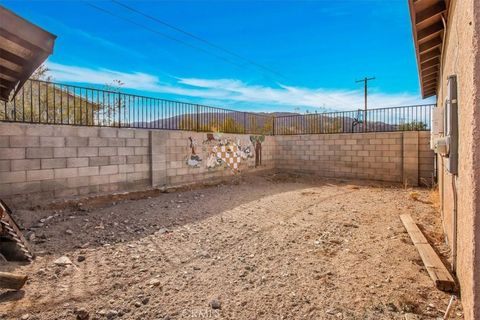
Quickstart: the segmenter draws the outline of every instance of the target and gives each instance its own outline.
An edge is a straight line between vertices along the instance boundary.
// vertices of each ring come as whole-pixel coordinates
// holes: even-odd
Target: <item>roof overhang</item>
[[[448,10],[451,0],[408,0],[409,4],[412,28],[417,60],[422,97],[425,98],[436,95],[438,86],[441,65],[443,45],[448,15]]]
[[[17,92],[32,74],[46,59],[53,51],[54,43],[56,36],[48,32],[20,17],[4,7],[0,6],[0,100],[7,101],[12,91]]]

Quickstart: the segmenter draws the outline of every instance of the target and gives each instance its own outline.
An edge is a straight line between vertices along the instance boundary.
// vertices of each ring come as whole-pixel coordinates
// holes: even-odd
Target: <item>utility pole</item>
[[[368,81],[375,80],[375,77],[370,77],[372,78],[365,77],[365,78],[361,80],[357,80],[356,83],[363,82],[364,82],[364,99],[365,103],[364,108],[364,132],[366,132],[367,128],[367,104],[368,86]]]

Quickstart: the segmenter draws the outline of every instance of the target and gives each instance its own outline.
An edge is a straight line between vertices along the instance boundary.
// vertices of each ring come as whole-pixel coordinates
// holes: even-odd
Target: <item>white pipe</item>
[[[453,199],[454,197],[453,206],[452,228],[452,270],[453,274],[456,274],[457,264],[457,195],[456,180],[456,176],[452,174],[452,179]]]
[[[448,305],[444,315],[443,320],[447,320],[450,316],[450,312],[451,314],[453,304],[456,299],[456,297],[457,296],[453,295],[451,297]]]

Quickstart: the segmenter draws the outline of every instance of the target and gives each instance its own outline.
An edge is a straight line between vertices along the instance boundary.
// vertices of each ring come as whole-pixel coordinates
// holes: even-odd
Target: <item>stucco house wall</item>
[[[461,298],[465,313],[465,319],[480,319],[480,261],[479,257],[480,243],[480,220],[479,216],[480,192],[480,109],[479,101],[480,79],[479,37],[480,25],[480,1],[468,0],[457,0],[452,2],[449,12],[446,36],[444,43],[441,71],[437,99],[438,108],[443,108],[447,89],[447,77],[451,75],[457,75],[458,87],[459,133],[459,166],[458,177],[454,177],[445,170],[443,158],[438,157],[438,176],[442,215],[445,233],[450,246],[454,245],[454,226],[453,222],[454,206],[454,181],[457,189],[457,255],[456,272],[461,288]]]

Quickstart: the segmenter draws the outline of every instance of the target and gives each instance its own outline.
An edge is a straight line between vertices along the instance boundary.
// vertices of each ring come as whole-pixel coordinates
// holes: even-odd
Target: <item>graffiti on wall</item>
[[[229,168],[234,172],[238,172],[244,167],[256,167],[261,165],[261,144],[265,138],[264,136],[250,136],[250,139],[225,137],[220,133],[208,133],[206,139],[199,145],[194,138],[189,137],[189,146],[190,151],[186,161],[187,165],[194,168],[200,168],[204,162],[205,168],[212,170],[216,168]]]

